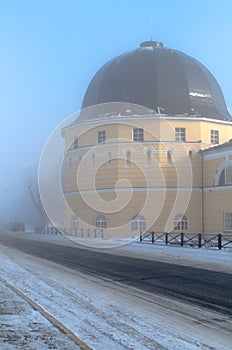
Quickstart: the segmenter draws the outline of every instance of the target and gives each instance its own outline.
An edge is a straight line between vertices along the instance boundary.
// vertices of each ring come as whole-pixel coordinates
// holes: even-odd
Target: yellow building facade
[[[82,109],[76,121],[62,130],[66,145],[64,166],[65,170],[64,192],[67,204],[65,225],[73,235],[89,236],[91,232],[104,237],[130,237],[142,233],[153,231],[158,232],[213,233],[232,232],[232,145],[229,141],[232,137],[232,119],[226,108],[220,88],[213,77],[203,66],[186,55],[163,47],[162,43],[154,42],[145,42],[135,51],[118,57],[101,68],[90,84],[84,99]]]

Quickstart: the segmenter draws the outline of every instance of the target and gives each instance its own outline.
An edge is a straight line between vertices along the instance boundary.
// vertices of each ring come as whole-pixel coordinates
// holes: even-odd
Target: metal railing
[[[88,229],[79,228],[81,229],[74,229],[68,228],[59,229],[55,227],[41,227],[43,228],[39,228],[35,229],[35,233],[52,234],[58,235],[59,234],[64,234],[70,236],[86,238],[96,238],[101,237],[99,238],[104,238],[104,229],[102,228]]]
[[[203,235],[202,233],[194,234],[186,234],[182,232],[177,234],[171,233],[160,233],[152,231],[152,232],[140,234],[140,242],[145,241],[151,242],[153,244],[163,244],[167,245],[186,246],[196,247],[200,248],[203,247],[218,248],[219,250],[223,248],[232,248],[232,235],[223,234],[219,233],[215,235]]]

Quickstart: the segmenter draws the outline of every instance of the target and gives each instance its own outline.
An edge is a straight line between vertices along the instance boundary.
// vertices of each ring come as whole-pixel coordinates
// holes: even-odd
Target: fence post
[[[218,249],[220,250],[222,247],[222,235],[220,234],[218,234]]]
[[[165,233],[165,243],[167,246],[168,242],[168,233]]]
[[[181,246],[185,245],[184,244],[184,234],[185,233],[181,232]]]
[[[201,248],[202,246],[202,235],[200,232],[198,235],[198,247]]]
[[[154,244],[155,240],[154,239],[154,235],[155,235],[153,231],[151,232],[152,238],[152,244]]]

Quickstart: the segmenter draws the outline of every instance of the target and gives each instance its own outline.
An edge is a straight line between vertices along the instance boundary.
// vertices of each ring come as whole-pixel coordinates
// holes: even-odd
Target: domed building
[[[90,236],[92,231],[98,236],[98,231],[105,237],[127,237],[151,231],[160,232],[215,233],[232,231],[232,153],[230,140],[232,139],[232,118],[227,109],[222,92],[215,78],[200,62],[182,52],[164,47],[161,42],[149,41],[142,43],[138,49],[123,54],[106,63],[95,75],[89,85],[85,94],[80,114],[74,123],[64,128],[62,132],[66,142],[66,168],[65,197],[69,207],[66,217],[66,225],[74,235]]]

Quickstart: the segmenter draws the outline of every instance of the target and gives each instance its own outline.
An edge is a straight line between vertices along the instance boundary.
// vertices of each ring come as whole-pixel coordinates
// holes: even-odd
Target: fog
[[[0,85],[1,101],[0,108],[1,138],[0,157],[1,161],[0,182],[0,224],[16,221],[22,221],[26,224],[36,226],[38,222],[38,213],[31,200],[25,181],[25,173],[38,167],[42,150],[48,137],[60,122],[80,109],[87,86],[95,73],[103,64],[121,53],[135,49],[141,42],[149,39],[152,34],[153,40],[161,40],[165,46],[176,48],[199,60],[211,71],[221,86],[228,108],[232,109],[231,79],[232,75],[231,57],[232,53],[231,39],[232,27],[231,15],[232,11],[232,2],[224,0],[217,4],[199,1],[191,2],[179,1],[168,4],[164,2],[158,3],[151,0],[146,0],[142,3],[138,1],[124,1],[110,2],[103,0],[96,2],[90,0],[82,1],[35,1],[23,0],[19,2],[2,1],[0,5],[0,42],[1,46]],[[150,21],[152,15],[152,26]]]

